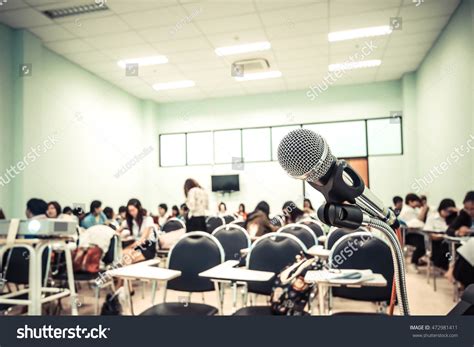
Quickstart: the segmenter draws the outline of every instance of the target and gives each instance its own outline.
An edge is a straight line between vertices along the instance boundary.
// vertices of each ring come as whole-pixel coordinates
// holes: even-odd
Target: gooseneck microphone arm
[[[397,292],[397,297],[399,304],[401,315],[410,315],[409,308],[406,285],[404,257],[397,237],[393,229],[384,222],[376,218],[373,218],[363,213],[359,206],[344,204],[327,203],[321,206],[318,210],[318,216],[321,221],[328,225],[351,229],[355,230],[361,226],[371,227],[380,231],[385,237],[384,239],[390,248],[394,267],[394,275]]]

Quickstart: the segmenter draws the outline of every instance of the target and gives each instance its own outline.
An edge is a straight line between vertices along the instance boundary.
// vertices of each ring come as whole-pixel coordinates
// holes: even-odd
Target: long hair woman
[[[130,236],[134,239],[133,243],[123,250],[123,260],[126,265],[139,262],[145,260],[153,259],[156,254],[156,236],[154,233],[154,223],[152,217],[146,215],[146,211],[142,206],[138,199],[130,199],[127,204],[127,208],[126,217],[121,226],[117,231],[117,233],[121,234],[123,230],[128,229],[130,232]]]
[[[187,232],[196,231],[206,231],[206,225],[205,216],[209,201],[208,196],[206,192],[199,184],[196,180],[190,178],[185,181],[184,188],[184,192],[186,199],[186,204],[189,210],[188,215],[186,221]]]

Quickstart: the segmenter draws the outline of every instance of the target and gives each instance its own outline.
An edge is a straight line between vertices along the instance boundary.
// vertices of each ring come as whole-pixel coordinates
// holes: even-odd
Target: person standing
[[[209,201],[207,192],[202,188],[196,180],[190,178],[185,181],[184,187],[184,191],[186,199],[186,205],[189,210],[188,215],[186,220],[187,232],[196,231],[206,231],[206,222],[205,218],[206,212],[208,208]]]

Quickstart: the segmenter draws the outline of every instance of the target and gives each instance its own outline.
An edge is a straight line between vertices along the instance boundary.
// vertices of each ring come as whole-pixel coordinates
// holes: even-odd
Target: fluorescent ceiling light
[[[331,42],[348,40],[375,36],[379,36],[391,34],[392,30],[388,24],[383,26],[371,27],[351,30],[332,32],[328,34],[328,41]]]
[[[273,78],[277,78],[282,76],[282,73],[279,71],[265,71],[267,72],[250,73],[246,73],[241,77],[236,77],[234,78],[238,81],[245,81],[256,80]]]
[[[127,64],[137,64],[140,66],[145,66],[163,64],[167,63],[168,61],[167,57],[163,55],[158,55],[156,56],[151,56],[147,57],[135,58],[120,60],[116,63],[122,68],[126,68]]]
[[[158,91],[165,90],[175,89],[186,88],[195,86],[195,82],[191,80],[181,80],[179,81],[175,81],[163,83],[157,83],[153,85],[153,88]]]
[[[381,60],[366,60],[362,61],[350,62],[344,63],[330,64],[329,66],[329,70],[330,72],[343,70],[349,70],[361,68],[375,67],[380,65],[381,64]]]
[[[219,56],[223,56],[239,54],[251,52],[254,52],[268,50],[272,47],[269,41],[264,41],[262,42],[258,42],[246,44],[232,46],[220,47],[215,49],[215,53]]]

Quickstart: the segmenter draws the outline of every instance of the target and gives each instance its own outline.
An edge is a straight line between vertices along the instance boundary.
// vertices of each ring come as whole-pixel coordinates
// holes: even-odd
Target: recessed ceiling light
[[[265,79],[273,78],[277,78],[282,76],[282,73],[279,71],[273,70],[275,71],[269,71],[253,73],[246,73],[241,77],[235,77],[235,80],[240,81],[247,81]]]
[[[349,70],[361,68],[366,68],[379,66],[381,64],[381,60],[365,60],[363,61],[350,62],[344,63],[330,64],[329,67],[329,71],[334,72],[332,71]]]
[[[383,25],[385,26],[380,26],[364,28],[342,31],[332,32],[328,34],[328,41],[331,42],[339,41],[348,40],[367,37],[387,35],[393,32],[389,25]]]
[[[165,90],[176,89],[187,88],[195,86],[195,82],[191,80],[181,80],[179,81],[175,81],[163,83],[157,83],[153,85],[153,88],[158,91]]]
[[[264,41],[262,42],[258,42],[239,45],[220,47],[215,49],[215,53],[219,56],[223,56],[239,54],[251,52],[254,52],[268,50],[272,47],[269,41]]]
[[[151,56],[147,57],[135,58],[120,60],[116,63],[122,68],[126,68],[127,64],[137,64],[140,66],[145,66],[163,64],[168,63],[168,60],[166,56],[162,55],[158,55],[156,56]]]
[[[51,9],[43,11],[43,14],[52,19],[70,16],[85,14],[100,11],[109,10],[109,9],[104,1],[100,2],[95,0],[95,3],[81,5],[64,8]],[[7,1],[2,1],[5,2]]]

